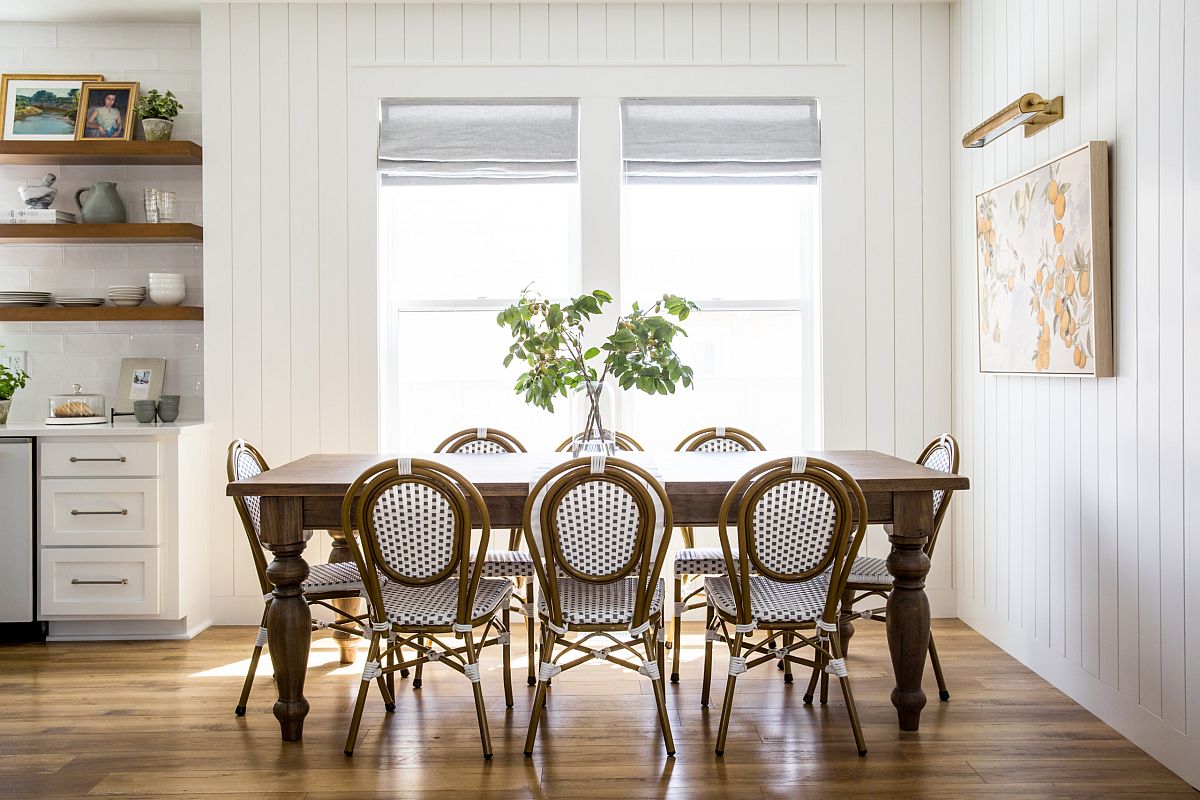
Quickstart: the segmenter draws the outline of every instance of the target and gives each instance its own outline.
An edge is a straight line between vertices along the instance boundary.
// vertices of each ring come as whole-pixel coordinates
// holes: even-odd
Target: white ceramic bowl
[[[185,290],[181,287],[177,288],[164,288],[152,286],[149,295],[150,299],[157,305],[162,306],[177,306],[181,304],[185,297]]]
[[[133,307],[140,306],[144,300],[140,299],[130,299],[110,298],[110,300],[114,306],[125,307]]]

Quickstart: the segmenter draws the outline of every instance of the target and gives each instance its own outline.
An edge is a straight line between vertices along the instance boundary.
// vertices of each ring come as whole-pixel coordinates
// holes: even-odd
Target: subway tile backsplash
[[[163,392],[181,395],[181,419],[203,419],[203,322],[56,323],[0,323],[0,346],[27,353],[29,385],[15,394],[10,417],[14,422],[44,419],[49,395],[70,391],[71,383],[81,383],[86,391],[104,394],[111,406],[123,357],[165,357],[168,363]],[[199,25],[0,24],[0,73],[97,72],[114,81],[139,81],[143,89],[173,90],[185,107],[175,126],[174,138],[200,141]],[[198,245],[0,245],[0,290],[33,289],[63,294],[106,295],[108,286],[116,284],[146,285],[149,272],[177,272],[186,275],[186,305],[203,305],[202,247]],[[0,165],[0,209],[21,207],[16,188],[52,172],[57,176],[55,208],[78,214],[74,193],[98,180],[115,181],[130,222],[145,222],[142,189],[150,187],[177,192],[177,221],[203,224],[201,168],[184,166],[78,166],[48,165]]]

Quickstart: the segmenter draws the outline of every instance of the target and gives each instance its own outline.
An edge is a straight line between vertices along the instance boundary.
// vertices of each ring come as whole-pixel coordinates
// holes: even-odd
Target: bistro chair
[[[507,579],[483,578],[484,555],[490,534],[489,514],[477,488],[458,473],[434,461],[400,458],[379,463],[363,472],[350,487],[342,503],[341,524],[362,576],[369,609],[370,639],[366,661],[344,753],[352,755],[361,720],[368,684],[382,675],[428,662],[439,662],[465,676],[472,685],[484,758],[491,759],[492,749],[482,692],[479,651],[496,643],[503,646],[506,706],[513,706],[509,663],[508,606],[513,584]],[[481,522],[481,540],[475,558],[471,560],[472,514]],[[415,658],[407,662],[395,657],[402,645],[415,651]],[[446,640],[451,633],[461,644]]]
[[[626,460],[598,456],[570,460],[547,471],[531,489],[524,511],[524,528],[531,552],[535,552],[539,586],[538,607],[541,636],[539,679],[524,749],[526,757],[532,754],[539,722],[544,713],[548,684],[555,675],[593,660],[607,661],[648,677],[652,683],[661,731],[668,756],[675,754],[662,679],[664,628],[664,583],[660,577],[672,526],[670,504],[660,483],[648,471]]]
[[[629,435],[619,431],[610,431],[605,429],[604,433],[611,433],[617,450],[627,452],[644,451],[644,447]],[[568,451],[579,433],[568,438],[555,448],[555,452],[564,452]]]
[[[526,617],[528,675],[527,682],[530,687],[536,685],[535,654],[534,571],[533,558],[527,553],[520,551],[521,539],[521,527],[511,528],[507,550],[488,550],[484,563],[484,578],[512,578],[519,588],[523,585],[525,589],[525,600],[523,604],[514,597],[512,610]],[[436,453],[486,454],[525,453],[527,449],[512,435],[493,428],[473,428],[456,432],[441,442],[435,449]],[[420,667],[413,683],[415,689],[420,687]]]
[[[681,657],[681,635],[682,617],[686,611],[705,608],[707,604],[702,580],[688,586],[685,596],[685,585],[694,579],[710,575],[723,575],[726,566],[720,547],[696,548],[694,527],[683,525],[680,529],[685,548],[678,553],[673,561],[674,596],[673,634],[667,646],[672,650],[671,683],[678,683]],[[766,450],[765,446],[753,435],[741,429],[717,426],[699,430],[685,437],[676,447],[676,451],[711,453],[728,453]]]
[[[716,754],[724,754],[738,676],[751,668],[779,660],[817,668],[839,678],[859,755],[866,755],[866,746],[852,693],[839,632],[839,601],[866,530],[866,514],[854,523],[854,510],[867,508],[861,489],[850,475],[832,463],[814,458],[793,457],[773,460],[750,470],[729,489],[717,516],[726,574],[705,579],[709,605],[702,704],[708,706],[714,641],[726,643],[730,655]],[[736,508],[736,553],[726,522]],[[746,640],[756,630],[765,634],[755,643]],[[798,655],[811,646],[812,658]]]
[[[854,611],[854,606],[875,597],[885,600],[890,595],[894,579],[887,567],[886,559],[873,557],[860,556],[853,562],[842,603],[842,624],[850,628],[844,635],[843,648],[847,646],[852,622],[857,619],[886,621],[886,607],[870,608]],[[959,465],[959,447],[955,438],[946,432],[928,444],[917,459],[918,464],[946,473],[957,473]],[[948,511],[952,490],[934,490],[933,495],[933,528],[924,549],[926,556],[931,559],[942,523]],[[950,697],[931,632],[928,649],[930,661],[938,686],[940,700],[947,701]],[[819,673],[814,670],[804,700],[811,704]],[[827,678],[822,678],[821,698],[824,703],[827,696]],[[892,528],[889,524],[885,529],[890,533]]]
[[[312,628],[313,632],[327,628],[352,637],[363,636],[363,616],[357,616],[335,606],[332,601],[359,598],[363,588],[358,566],[352,561],[342,563],[310,564],[308,576],[301,585],[306,600],[310,606],[319,606],[333,612],[336,621],[330,624],[313,619]],[[260,539],[261,501],[257,496],[235,497],[233,501],[248,539],[265,606],[242,692],[234,714],[244,716],[263,647],[268,644],[267,615],[273,599],[273,586],[267,576],[267,556]],[[256,448],[242,439],[236,439],[229,446],[227,460],[227,474],[229,481],[246,480],[269,470],[266,460]],[[394,706],[389,689],[380,681],[380,690],[390,711]]]

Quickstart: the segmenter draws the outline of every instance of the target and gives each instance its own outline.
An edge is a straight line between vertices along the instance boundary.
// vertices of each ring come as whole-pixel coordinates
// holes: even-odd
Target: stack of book
[[[0,223],[9,224],[42,224],[65,223],[76,223],[77,219],[75,214],[55,209],[20,208],[14,209],[0,210]]]

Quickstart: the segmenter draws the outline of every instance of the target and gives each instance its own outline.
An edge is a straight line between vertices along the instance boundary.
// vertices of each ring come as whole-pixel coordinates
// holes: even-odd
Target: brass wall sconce
[[[1050,100],[1046,100],[1036,93],[1027,93],[971,130],[962,139],[964,148],[981,148],[1019,125],[1024,124],[1026,138],[1031,137],[1043,129],[1063,118],[1063,99],[1062,95]]]

